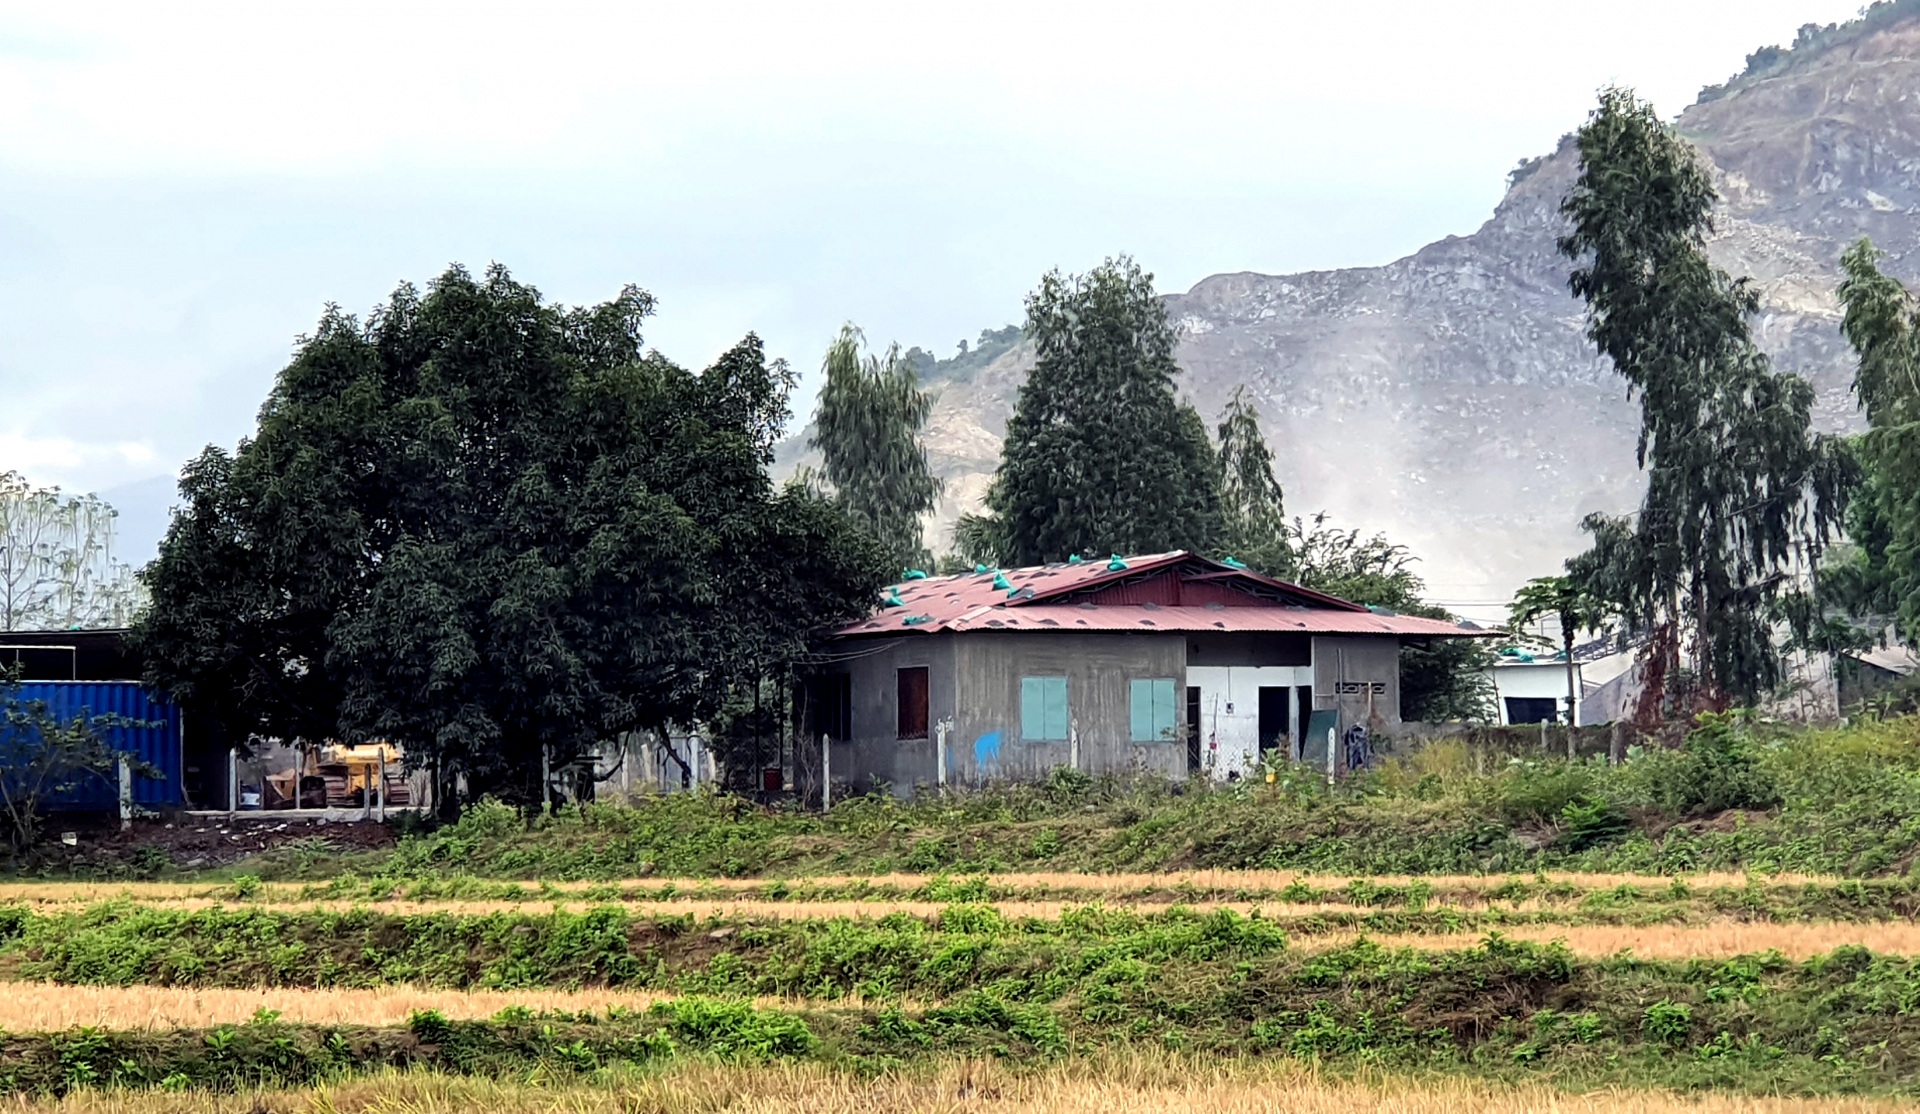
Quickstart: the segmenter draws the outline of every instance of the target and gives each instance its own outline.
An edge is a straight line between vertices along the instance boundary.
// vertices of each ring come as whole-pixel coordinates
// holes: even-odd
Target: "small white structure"
[[[1568,686],[1566,660],[1561,654],[1535,656],[1524,652],[1507,651],[1487,673],[1496,693],[1499,722],[1502,726],[1547,722],[1565,723]],[[1575,694],[1584,693],[1579,662],[1574,662]],[[1576,694],[1575,711],[1577,723],[1582,699]]]

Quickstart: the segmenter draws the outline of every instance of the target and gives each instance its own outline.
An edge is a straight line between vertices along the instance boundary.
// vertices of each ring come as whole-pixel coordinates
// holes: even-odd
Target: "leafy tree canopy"
[[[1891,625],[1908,644],[1920,644],[1920,301],[1878,266],[1883,254],[1863,239],[1842,256],[1845,276],[1838,293],[1845,311],[1842,331],[1860,358],[1853,386],[1869,422],[1869,430],[1857,439],[1856,452],[1864,471],[1863,482],[1848,510],[1848,545],[1824,573],[1821,586],[1830,601],[1869,625],[1864,642],[1883,635]]]
[[[1224,528],[1222,545],[1231,556],[1267,573],[1289,579],[1294,573],[1294,557],[1289,543],[1282,488],[1273,471],[1274,455],[1262,434],[1257,407],[1244,397],[1244,386],[1234,388],[1217,429],[1221,469]]]
[[[829,349],[823,364],[823,384],[808,445],[823,452],[822,474],[847,514],[874,534],[898,573],[907,568],[926,568],[931,560],[923,541],[922,516],[933,508],[942,486],[931,471],[920,436],[931,409],[932,399],[920,389],[915,369],[895,344],[884,355],[861,358],[859,330],[848,324]]]
[[[1610,88],[1577,137],[1582,171],[1562,207],[1572,227],[1558,246],[1575,264],[1569,287],[1588,304],[1588,335],[1642,402],[1639,460],[1649,475],[1641,511],[1631,518],[1588,517],[1595,545],[1569,565],[1573,575],[1637,627],[1650,631],[1646,716],[1665,709],[1665,679],[1676,675],[1685,652],[1697,684],[1691,703],[1709,709],[1758,699],[1782,680],[1782,651],[1774,635],[1775,609],[1798,567],[1815,559],[1840,521],[1849,480],[1846,455],[1834,441],[1810,433],[1813,388],[1798,376],[1775,372],[1748,332],[1757,303],[1753,288],[1712,266],[1703,249],[1715,193],[1692,149],[1629,91]]]
[[[986,499],[989,514],[964,524],[958,538],[963,552],[1013,565],[1037,564],[1075,554],[1144,553],[1180,549],[1213,552],[1223,534],[1218,461],[1200,416],[1176,396],[1175,335],[1148,273],[1124,256],[1077,277],[1050,271],[1026,301],[1025,333],[1035,345],[1036,362],[1009,421],[1000,465]]]
[[[1366,536],[1356,529],[1342,530],[1329,524],[1324,511],[1309,520],[1295,519],[1288,529],[1288,546],[1298,584],[1368,606],[1421,617],[1453,619],[1447,611],[1423,601],[1425,584],[1413,569],[1414,555],[1382,534]],[[1425,645],[1405,644],[1401,651],[1401,715],[1404,720],[1427,722],[1483,722],[1493,717],[1493,691],[1486,672],[1494,662],[1491,653],[1476,639],[1439,639]]]
[[[136,634],[155,682],[235,736],[399,741],[412,761],[467,775],[469,790],[534,799],[543,749],[557,765],[622,732],[693,721],[714,711],[731,688],[781,674],[821,629],[863,614],[886,569],[872,541],[832,505],[796,486],[775,491],[765,469],[786,418],[792,375],[751,335],[698,375],[642,350],[640,327],[654,303],[636,287],[597,307],[556,307],[496,266],[479,279],[456,266],[421,293],[404,285],[363,323],[331,306],[274,385],[254,435],[231,453],[211,446],[184,472],[185,502],[146,577],[154,607]]]

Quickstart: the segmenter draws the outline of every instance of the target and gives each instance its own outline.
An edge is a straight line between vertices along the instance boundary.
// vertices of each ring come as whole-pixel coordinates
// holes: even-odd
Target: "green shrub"
[[[1731,809],[1766,809],[1781,802],[1779,786],[1757,756],[1757,748],[1749,730],[1748,717],[1739,713],[1702,713],[1696,728],[1689,732],[1684,748],[1661,762],[1655,796],[1662,809],[1681,815],[1709,814]]]
[[[1647,1039],[1655,1043],[1675,1046],[1687,1043],[1692,1031],[1692,1010],[1688,1005],[1664,999],[1647,1007],[1643,1013],[1641,1028]]]
[[[804,1020],[791,1014],[757,1009],[747,1002],[690,997],[655,1004],[650,1012],[667,1021],[670,1031],[693,1046],[727,1059],[763,1060],[804,1055],[815,1047],[817,1039]]]

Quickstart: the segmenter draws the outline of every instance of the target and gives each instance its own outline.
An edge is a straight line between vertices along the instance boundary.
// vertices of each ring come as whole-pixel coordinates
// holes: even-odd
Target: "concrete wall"
[[[949,778],[958,783],[1043,778],[1055,766],[1072,765],[1090,773],[1142,770],[1177,778],[1187,776],[1184,735],[1168,741],[1135,744],[1131,739],[1130,682],[1135,679],[1173,678],[1176,686],[1176,719],[1184,722],[1182,680],[1186,670],[1186,640],[1182,635],[1068,631],[1022,632],[970,632],[958,640],[957,665],[961,698],[948,750]],[[1028,676],[1067,676],[1070,742],[1031,741],[1021,738],[1021,679]]]
[[[1554,699],[1557,715],[1564,715],[1567,695],[1567,677],[1565,661],[1556,662],[1506,663],[1497,665],[1487,672],[1496,691],[1498,710],[1498,724],[1509,725],[1506,697]],[[1578,714],[1584,702],[1576,697],[1576,722],[1580,722]],[[1584,687],[1578,684],[1579,666],[1576,662],[1576,694]]]
[[[1339,715],[1338,731],[1342,734],[1353,724],[1367,724],[1371,730],[1388,730],[1400,724],[1399,639],[1380,636],[1316,636],[1313,640],[1315,709],[1338,709]]]
[[[1288,689],[1287,741],[1298,746],[1298,687],[1314,685],[1313,666],[1188,665],[1187,684],[1201,689],[1200,723],[1203,767],[1216,781],[1244,775],[1259,762],[1260,687],[1282,687]]]
[[[1312,637],[1308,635],[1276,632],[1189,633],[1188,666],[1288,666],[1303,667],[1312,665]]]
[[[955,650],[957,635],[950,633],[905,636],[894,640],[858,640],[838,644],[836,651],[849,657],[842,663],[828,667],[827,672],[850,675],[852,740],[831,744],[830,776],[838,793],[843,786],[863,793],[883,783],[904,796],[917,786],[936,782],[937,723],[954,718],[956,709]],[[898,739],[897,670],[912,667],[928,668],[929,733],[926,739]],[[807,749],[818,749],[817,738]]]
[[[1314,708],[1340,710],[1339,731],[1365,721],[1382,730],[1399,724],[1399,645],[1392,637],[1153,633],[975,631],[840,642],[835,649],[845,660],[826,669],[851,676],[853,739],[832,744],[830,759],[835,792],[864,791],[883,783],[902,795],[938,783],[943,722],[946,782],[957,785],[1044,778],[1054,767],[1072,765],[1088,773],[1142,771],[1180,779],[1188,775],[1186,687],[1200,688],[1201,769],[1218,780],[1245,774],[1257,760],[1260,687],[1288,689],[1288,730],[1298,745],[1299,688],[1310,688]],[[1021,680],[1041,676],[1066,676],[1071,737],[1066,742],[1022,739]],[[1159,678],[1175,680],[1176,739],[1142,743],[1131,740],[1131,681]],[[896,670],[914,665],[929,668],[929,738],[898,740]]]

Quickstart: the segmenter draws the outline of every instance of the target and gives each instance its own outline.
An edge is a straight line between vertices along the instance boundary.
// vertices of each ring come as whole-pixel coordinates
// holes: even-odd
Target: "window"
[[[814,678],[812,687],[814,734],[823,734],[840,741],[849,741],[852,737],[851,675],[833,674]]]
[[[1067,677],[1022,677],[1021,682],[1021,737],[1029,741],[1066,741],[1068,737],[1068,708]]]
[[[928,735],[929,710],[928,695],[928,670],[925,666],[897,669],[897,737],[901,739],[925,739]]]
[[[1137,679],[1130,681],[1131,739],[1136,742],[1173,740],[1176,724],[1174,697],[1175,683],[1173,679]]]
[[[1506,697],[1505,701],[1509,725],[1537,724],[1543,722],[1553,723],[1559,721],[1561,701],[1555,698],[1538,698]]]

